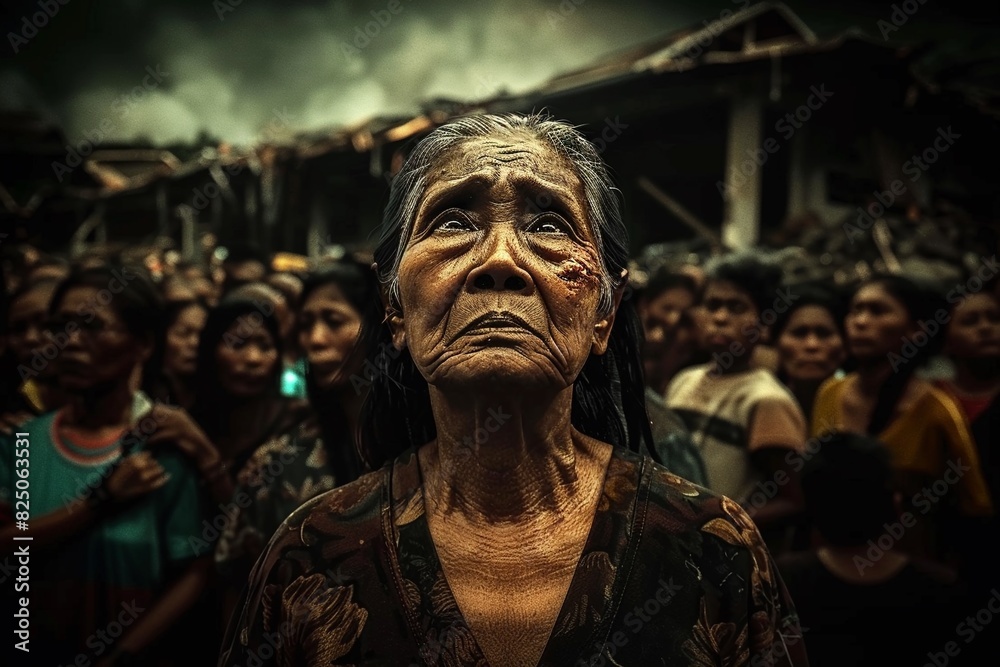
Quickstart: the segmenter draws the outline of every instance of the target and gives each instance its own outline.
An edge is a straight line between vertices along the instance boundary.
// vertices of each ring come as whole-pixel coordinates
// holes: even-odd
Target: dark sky
[[[505,0],[485,3],[466,0],[374,0],[366,3],[341,0],[65,0],[0,0],[4,39],[0,47],[0,110],[37,109],[65,127],[71,139],[99,132],[109,139],[149,139],[157,142],[194,141],[201,132],[233,142],[247,143],[288,131],[316,129],[358,121],[376,114],[412,114],[422,100],[435,96],[478,100],[504,88],[516,92],[539,84],[552,75],[590,63],[601,56],[654,39],[676,29],[716,19],[723,10],[749,6],[748,0],[697,2],[618,0]],[[890,38],[894,44],[935,40],[964,57],[985,48],[994,52],[998,25],[996,2],[962,5],[936,0],[909,0],[908,7],[917,9]],[[855,24],[880,40],[879,19],[889,20],[895,3],[825,2],[788,2],[821,37]],[[47,5],[53,15],[32,37],[24,23]],[[379,16],[383,22],[365,44],[356,37]]]

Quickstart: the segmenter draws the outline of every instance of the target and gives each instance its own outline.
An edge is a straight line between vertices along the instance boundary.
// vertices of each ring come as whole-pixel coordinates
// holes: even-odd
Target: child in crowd
[[[769,324],[794,301],[795,295],[780,286],[782,271],[748,254],[733,254],[720,259],[706,267],[706,280],[696,313],[700,342],[712,358],[711,362],[686,369],[672,380],[666,392],[667,406],[681,416],[704,460],[709,488],[744,504],[760,527],[767,525],[777,528],[799,511],[800,501],[795,471],[787,463],[790,454],[805,447],[806,419],[791,393],[767,370],[751,367],[750,360],[755,346],[767,336]]]

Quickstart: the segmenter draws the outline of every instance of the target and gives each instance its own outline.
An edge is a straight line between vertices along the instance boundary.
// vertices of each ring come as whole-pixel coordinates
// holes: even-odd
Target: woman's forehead
[[[445,185],[450,181],[459,181],[473,173],[479,172],[497,174],[501,170],[523,172],[536,178],[542,184],[577,190],[582,194],[582,183],[571,160],[548,143],[527,133],[517,132],[466,139],[443,153],[432,165],[429,174],[432,183]]]

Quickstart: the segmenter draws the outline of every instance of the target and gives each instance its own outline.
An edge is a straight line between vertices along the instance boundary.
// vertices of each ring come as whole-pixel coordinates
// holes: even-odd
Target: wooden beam
[[[725,248],[720,235],[710,228],[675,199],[660,189],[645,176],[641,176],[638,180],[638,185],[642,189],[699,236],[709,241],[717,248]]]

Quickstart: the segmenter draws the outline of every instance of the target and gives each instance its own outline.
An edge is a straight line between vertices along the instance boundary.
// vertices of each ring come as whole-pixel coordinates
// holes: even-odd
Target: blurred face
[[[30,271],[30,278],[32,281],[43,280],[51,280],[60,281],[68,277],[70,272],[69,267],[49,264],[49,265],[40,266]]]
[[[950,356],[961,359],[986,359],[1000,357],[1000,301],[991,294],[978,293],[969,296],[956,305],[949,323],[947,333],[947,351]]]
[[[431,386],[481,390],[487,380],[494,386],[562,388],[571,386],[591,353],[604,354],[614,315],[598,314],[602,268],[585,201],[583,186],[569,161],[544,144],[526,136],[481,138],[467,141],[433,167],[434,181],[427,187],[418,206],[412,231],[403,248],[399,276],[402,312],[389,312],[396,347],[408,346],[414,362]]]
[[[216,349],[216,357],[218,376],[223,389],[233,396],[240,398],[250,398],[262,395],[275,383],[279,361],[274,339],[266,328],[259,320],[248,315],[244,315],[236,320],[228,329]]]
[[[864,286],[854,295],[849,312],[845,320],[845,327],[850,353],[860,360],[875,360],[886,357],[901,347],[903,338],[913,333],[916,327],[904,304],[892,296],[882,285],[877,283]]]
[[[713,280],[706,285],[701,305],[698,309],[699,329],[700,340],[703,348],[710,353],[721,353],[729,351],[734,343],[740,344],[744,349],[748,349],[749,334],[758,324],[758,314],[756,306],[746,292],[733,283],[726,281]]]
[[[194,375],[196,369],[197,349],[200,332],[204,328],[208,313],[200,306],[192,305],[181,311],[175,322],[167,329],[164,365],[166,370],[173,375],[182,377]]]
[[[688,289],[681,287],[676,287],[664,291],[656,297],[648,302],[643,309],[643,322],[647,340],[654,343],[661,340],[671,340],[683,316],[694,304],[695,296]]]
[[[821,381],[831,376],[842,363],[844,355],[844,343],[832,314],[826,308],[816,305],[805,305],[794,311],[777,343],[781,366],[789,379],[805,381]]]
[[[18,363],[24,365],[29,365],[33,356],[48,340],[44,335],[44,328],[47,317],[48,306],[55,288],[55,284],[48,284],[31,290],[10,304],[8,319],[8,343]]]
[[[180,301],[192,300],[196,298],[196,293],[190,284],[176,280],[172,280],[164,287],[163,294],[164,300],[173,302]]]
[[[80,393],[97,388],[128,381],[137,365],[143,364],[152,351],[151,341],[137,339],[128,329],[111,305],[100,305],[99,290],[91,287],[75,287],[68,290],[47,325],[48,344],[63,348],[52,362],[57,372],[60,385],[69,392]]]
[[[213,281],[202,275],[189,279],[189,285],[196,295],[210,305],[215,305],[218,300],[218,287]]]
[[[247,261],[229,263],[225,264],[226,283],[229,288],[263,280],[266,275],[266,268],[258,261],[249,260]]]
[[[362,320],[361,315],[347,302],[338,286],[330,284],[315,288],[303,304],[299,319],[299,342],[306,355],[311,370],[318,384],[325,388],[344,382],[355,369],[346,366],[351,360],[351,355],[360,332]]]

